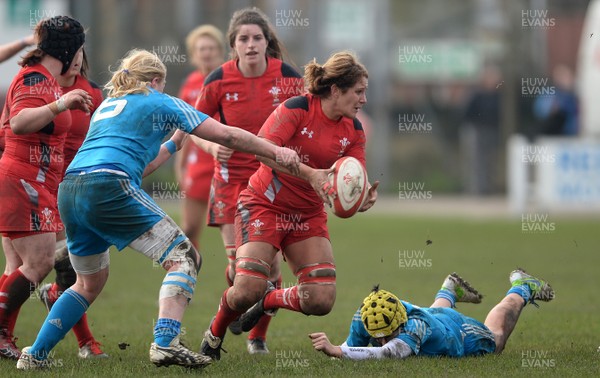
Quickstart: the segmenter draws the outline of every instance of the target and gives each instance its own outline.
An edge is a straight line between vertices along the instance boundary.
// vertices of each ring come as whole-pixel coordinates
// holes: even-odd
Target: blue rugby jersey
[[[66,172],[67,174],[97,166],[113,166],[117,169],[127,173],[133,182],[139,185],[145,168],[158,154],[162,140],[174,129],[180,129],[185,132],[190,133],[208,117],[180,99],[150,89],[150,94],[131,94],[116,98],[108,98],[102,102],[92,118],[88,133],[81,147]]]

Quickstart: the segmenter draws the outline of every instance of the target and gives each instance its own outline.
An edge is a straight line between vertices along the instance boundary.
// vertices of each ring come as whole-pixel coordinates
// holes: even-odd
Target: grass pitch
[[[222,360],[201,371],[190,371],[179,367],[155,368],[147,358],[157,312],[157,294],[165,273],[142,256],[130,250],[111,252],[111,274],[106,288],[88,312],[93,332],[111,358],[97,361],[82,361],[77,358],[77,344],[71,333],[52,351],[57,367],[47,372],[27,373],[16,371],[14,361],[0,360],[0,376],[69,376],[88,377],[209,375],[214,376],[568,376],[597,376],[600,369],[600,328],[597,290],[600,286],[599,221],[556,219],[550,232],[523,233],[522,220],[478,220],[394,217],[365,213],[345,221],[331,216],[329,223],[337,266],[337,299],[333,311],[325,317],[309,317],[283,310],[273,319],[269,333],[268,346],[271,352],[268,356],[249,356],[245,348],[245,336],[226,335]],[[552,302],[526,307],[504,353],[477,358],[411,358],[402,361],[394,360],[356,362],[330,359],[314,351],[307,336],[309,332],[326,331],[334,343],[342,343],[346,337],[351,316],[375,283],[414,304],[428,307],[447,273],[457,271],[485,296],[480,305],[462,304],[459,311],[483,321],[488,311],[502,298],[509,287],[508,273],[518,265],[548,280],[556,291],[556,299]],[[225,288],[224,269],[226,262],[218,231],[208,228],[203,237],[203,265],[194,297],[183,323],[183,337],[192,348],[198,350],[203,332],[216,311],[220,296]],[[39,300],[33,297],[23,307],[16,329],[19,347],[31,345],[46,314]],[[284,286],[291,286],[296,280],[284,265]],[[174,218],[179,219],[175,205],[166,207]],[[53,271],[44,282],[50,282],[54,277]]]

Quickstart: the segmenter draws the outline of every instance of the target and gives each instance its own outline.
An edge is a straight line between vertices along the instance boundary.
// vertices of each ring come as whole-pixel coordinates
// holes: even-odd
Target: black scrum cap
[[[61,75],[65,74],[70,66],[76,53],[85,41],[85,35],[83,27],[78,21],[67,16],[56,16],[43,21],[41,26],[43,39],[38,43],[38,48],[46,53],[62,62],[63,66],[61,71]]]

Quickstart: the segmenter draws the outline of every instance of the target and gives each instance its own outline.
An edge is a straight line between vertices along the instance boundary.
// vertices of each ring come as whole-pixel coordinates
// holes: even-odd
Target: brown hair
[[[108,97],[120,97],[129,94],[142,93],[146,94],[150,92],[147,86],[155,77],[165,78],[167,71],[164,64],[155,53],[140,49],[133,49],[128,52],[126,56],[122,59],[117,70],[113,74],[111,80],[105,85],[105,89],[109,90]]]
[[[234,47],[235,46],[235,42],[240,26],[245,25],[256,25],[260,27],[268,43],[266,53],[267,56],[273,58],[282,59],[282,53],[283,49],[281,44],[276,35],[273,27],[269,21],[268,17],[259,9],[255,7],[238,10],[234,13],[230,21],[229,28],[227,34],[227,38],[232,49],[231,54],[232,59],[237,59],[237,54]]]
[[[34,39],[36,42],[36,48],[27,52],[21,59],[18,63],[22,67],[35,65],[41,62],[42,58],[47,55],[46,52],[42,51],[39,47],[39,42],[48,37],[46,29],[42,27],[44,20],[42,20],[35,26],[34,33]]]
[[[305,66],[304,81],[310,93],[317,96],[324,97],[328,97],[331,93],[331,86],[336,85],[344,93],[355,85],[362,78],[368,78],[368,72],[353,53],[348,51],[333,53],[323,65],[318,64],[315,58]]]
[[[83,51],[83,55],[82,62],[80,70],[80,75],[85,78],[87,79],[88,77],[87,73],[88,73],[89,68],[89,64],[86,52],[84,47]]]

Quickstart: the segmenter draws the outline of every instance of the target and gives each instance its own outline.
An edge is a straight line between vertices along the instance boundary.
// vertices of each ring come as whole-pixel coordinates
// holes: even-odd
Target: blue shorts
[[[430,336],[425,343],[426,345],[420,345],[423,351],[427,350],[429,355],[447,355],[455,357],[472,356],[476,356],[494,352],[496,347],[494,336],[492,332],[483,324],[477,320],[467,316],[451,308],[441,307],[434,308],[424,308],[422,311],[432,317],[428,322],[431,328]]]
[[[464,345],[464,356],[477,356],[495,352],[496,346],[494,335],[489,329],[489,328],[480,322],[472,318],[463,315],[462,331],[466,334],[463,341]]]
[[[111,245],[115,245],[120,251],[166,216],[152,198],[128,178],[116,174],[100,172],[81,175],[73,174],[67,174],[59,186],[58,195],[58,208],[66,230],[68,248],[70,253],[79,256],[87,256],[101,253],[107,250]]]

